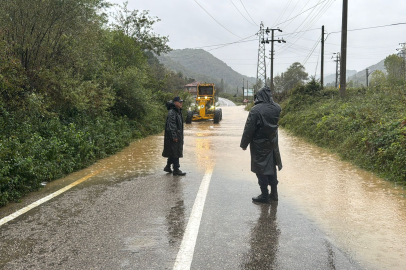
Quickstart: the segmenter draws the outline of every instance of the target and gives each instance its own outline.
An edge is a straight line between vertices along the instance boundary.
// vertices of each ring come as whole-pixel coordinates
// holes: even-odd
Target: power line
[[[278,17],[274,23],[275,24],[276,24],[280,21],[278,20],[281,20],[289,6],[292,1],[293,0],[289,0],[289,1],[285,6],[283,10]]]
[[[240,0],[240,1],[248,15],[254,23],[256,26],[260,26],[256,23],[255,22],[250,15],[245,7],[245,6],[242,1],[243,0]]]
[[[199,6],[200,7],[214,20],[221,26],[226,30],[232,34],[240,38],[241,38],[241,37],[235,34],[229,30],[225,27],[219,22],[207,11],[195,0],[194,0]]]
[[[292,10],[289,14],[288,17],[290,17],[300,1],[298,0]],[[280,27],[285,28],[289,26],[289,25],[292,21],[289,22],[289,23],[285,25],[285,24]],[[302,10],[305,8],[304,6]],[[307,6],[307,3],[306,4]]]
[[[294,19],[304,13],[310,10],[323,3],[324,2],[328,1],[329,0],[325,0],[321,2],[320,2],[314,6],[313,6],[310,8],[304,11],[289,19],[285,21],[274,26],[274,27],[282,24],[286,22]]]
[[[333,0],[328,0],[329,2],[324,3],[324,6],[320,7],[318,11],[314,8],[326,1],[319,1],[317,5],[316,5],[309,9],[311,9],[313,9],[307,16],[303,22],[295,29],[295,33],[300,27],[303,29],[307,27],[309,28],[313,26],[316,22],[327,10],[331,5],[333,2]],[[286,49],[290,47],[296,43],[304,34],[304,31],[301,31],[301,35],[297,34],[293,35],[290,40],[289,38],[288,40],[290,45],[286,47]],[[302,27],[302,26],[306,21],[306,24]],[[308,9],[306,11],[310,10]],[[315,12],[314,14],[312,13]]]
[[[254,35],[247,37],[238,41],[228,43],[212,45],[203,46],[199,47],[195,47],[194,49],[197,49],[211,47],[221,46],[232,45],[237,43],[241,43],[251,41],[255,41],[258,39],[254,39],[245,41],[245,39],[247,39],[251,37],[256,36]],[[315,29],[311,29],[303,31],[294,32],[280,35],[281,36],[294,35],[292,34],[306,32],[316,30],[320,30],[317,28],[313,28]],[[295,44],[293,44],[296,46],[299,46]],[[314,41],[314,42],[316,41],[312,40],[310,41]],[[336,44],[332,44],[330,45],[334,45]],[[312,49],[307,49],[310,50]],[[309,38],[308,40],[310,40]]]
[[[303,64],[304,65],[305,65],[307,61],[313,53],[317,46],[320,42],[322,40],[318,40],[315,44],[312,50],[308,55]]]
[[[243,18],[244,16],[245,21],[246,20],[251,24],[256,25],[254,24],[247,19],[241,12],[233,2],[232,0],[230,0],[230,1],[237,10],[241,15]]]
[[[252,36],[247,37],[237,41],[233,42],[226,43],[222,44],[210,45],[198,47],[193,48],[196,49],[205,48],[209,47],[224,46],[231,45],[233,44],[246,42],[251,41],[257,41],[257,39],[247,40],[246,39],[250,38],[256,35],[252,35]]]
[[[254,40],[240,41],[239,41],[223,45],[216,48],[210,49],[206,51],[210,51],[222,48],[233,44],[247,42],[252,41],[256,41],[256,39],[252,39]]]
[[[299,12],[299,13],[302,12],[310,1],[310,0],[307,1],[307,2]],[[287,24],[285,25],[284,23],[283,28],[284,28],[288,27],[293,21],[293,20],[291,21]],[[291,13],[290,13],[288,17],[290,17],[294,10],[294,8]],[[298,1],[296,5],[300,2]]]
[[[347,30],[347,32],[352,31],[356,31],[372,29],[379,28],[387,27],[391,26],[404,25],[406,24],[406,22],[402,22],[404,23],[397,23],[385,25],[369,27],[355,29]],[[336,32],[331,32],[328,34],[341,33],[341,31],[340,31],[334,31]]]

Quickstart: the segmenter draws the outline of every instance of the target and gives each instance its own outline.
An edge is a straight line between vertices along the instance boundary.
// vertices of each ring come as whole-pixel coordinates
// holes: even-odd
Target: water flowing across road
[[[219,96],[218,101],[221,107],[224,107],[235,106],[237,105],[233,102],[227,99],[223,98],[220,98]]]
[[[256,178],[250,171],[250,151],[241,151],[239,144],[247,113],[242,106],[223,106],[223,120],[218,124],[208,121],[185,125],[185,145],[184,156],[181,160],[181,169],[187,172],[186,177],[178,177],[162,172],[166,160],[162,158],[163,134],[158,134],[135,142],[119,153],[100,161],[88,168],[47,184],[44,189],[26,196],[21,203],[11,204],[0,209],[0,219],[24,207],[73,183],[80,183],[0,226],[0,269],[172,269],[181,249],[181,242],[185,240],[187,224],[191,220],[192,208],[199,196],[199,187],[210,171],[210,182],[206,185],[207,196],[202,201],[199,224],[195,227],[198,232],[195,246],[190,249],[191,269],[396,269],[403,269],[406,264],[406,190],[341,160],[336,156],[282,130],[279,137],[283,168],[279,173],[279,203],[268,206],[252,204],[251,197],[260,194]]]
[[[373,174],[360,169],[346,162],[341,161],[338,157],[320,148],[310,145],[301,139],[288,135],[283,129],[280,133],[280,143],[284,166],[280,174],[281,189],[283,194],[294,202],[304,212],[323,228],[333,241],[355,257],[364,262],[368,269],[405,269],[406,259],[406,202],[404,189],[377,177]]]

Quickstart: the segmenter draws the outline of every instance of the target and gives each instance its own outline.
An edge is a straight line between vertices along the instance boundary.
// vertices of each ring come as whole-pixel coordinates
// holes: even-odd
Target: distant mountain
[[[328,85],[333,84],[334,86],[336,78],[336,74],[329,74],[331,75],[324,76],[324,82],[323,80],[324,85],[330,84]],[[347,79],[350,75],[351,76],[357,73],[357,71],[355,70],[348,70],[346,71],[347,75]]]
[[[237,93],[237,86],[241,91],[243,80],[248,81],[250,87],[256,82],[256,78],[246,76],[242,75],[235,71],[225,63],[206,51],[201,49],[183,49],[179,50],[174,50],[164,55],[158,56],[160,62],[169,69],[176,72],[180,72],[186,77],[195,79],[197,81],[211,83],[215,83],[218,87],[222,79],[223,79],[225,87],[228,93]]]

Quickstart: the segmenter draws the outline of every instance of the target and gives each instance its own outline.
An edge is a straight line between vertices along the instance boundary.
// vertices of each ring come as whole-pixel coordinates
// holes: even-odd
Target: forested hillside
[[[0,5],[0,206],[16,200],[29,191],[39,188],[41,182],[47,182],[84,167],[123,148],[133,139],[153,133],[160,132],[163,128],[167,111],[165,105],[189,80],[165,69],[153,55],[169,52],[168,37],[156,35],[153,31],[153,25],[160,20],[146,11],[128,10],[126,4],[115,8],[114,18],[108,19],[106,9],[110,4],[104,0],[1,0]]]
[[[256,83],[256,79],[242,75],[235,71],[225,63],[206,51],[201,49],[183,49],[181,50],[174,50],[158,57],[161,63],[173,71],[180,72],[185,76],[203,82],[212,82],[219,86],[220,86],[222,78],[224,83],[227,93],[236,93],[237,87],[242,88],[243,79],[249,82],[249,87]]]

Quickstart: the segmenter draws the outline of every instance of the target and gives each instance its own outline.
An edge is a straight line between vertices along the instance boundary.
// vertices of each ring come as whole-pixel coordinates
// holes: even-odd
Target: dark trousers
[[[179,168],[180,166],[179,162],[179,158],[168,158],[167,161],[167,166],[169,166],[170,167],[173,163],[173,169],[175,169],[175,170]]]
[[[258,183],[261,188],[267,188],[268,185],[273,186],[277,186],[278,183],[276,169],[275,170],[275,174],[273,175],[264,175],[256,174],[256,175],[258,179]]]

